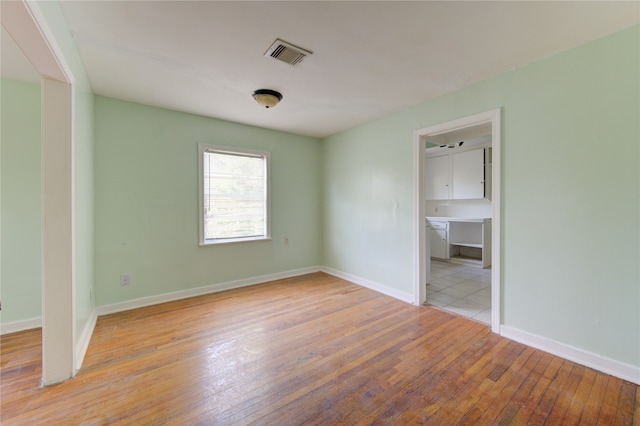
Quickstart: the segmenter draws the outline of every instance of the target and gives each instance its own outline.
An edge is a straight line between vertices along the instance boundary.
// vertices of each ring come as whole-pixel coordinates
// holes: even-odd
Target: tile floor
[[[431,281],[427,286],[427,304],[437,306],[445,310],[474,319],[487,324],[491,324],[491,269],[484,269],[474,266],[462,265],[443,261],[431,260]]]

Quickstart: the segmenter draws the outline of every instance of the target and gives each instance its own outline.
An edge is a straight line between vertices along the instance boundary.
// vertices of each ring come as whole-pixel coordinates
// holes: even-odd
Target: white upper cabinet
[[[476,149],[474,150],[457,153],[452,153],[452,181],[453,199],[480,199],[484,197],[484,149]]]
[[[443,156],[435,157],[430,157],[426,159],[426,199],[431,200],[435,200],[450,199],[450,159],[448,154]]]
[[[481,199],[490,194],[490,182],[485,182],[485,173],[491,173],[490,165],[485,164],[485,152],[491,149],[476,148],[462,151],[450,152],[443,155],[427,156],[426,161],[425,180],[425,196],[426,200],[473,199]],[[488,166],[488,170],[484,169]]]

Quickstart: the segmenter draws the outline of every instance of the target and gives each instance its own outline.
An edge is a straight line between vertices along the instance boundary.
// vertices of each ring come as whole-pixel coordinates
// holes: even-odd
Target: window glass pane
[[[248,156],[230,153],[212,152],[205,152],[203,157],[204,185],[204,227],[205,239],[225,239],[266,236],[266,170],[264,157]]]

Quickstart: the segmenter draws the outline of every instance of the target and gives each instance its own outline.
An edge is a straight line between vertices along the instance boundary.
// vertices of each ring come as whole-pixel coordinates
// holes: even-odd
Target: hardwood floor
[[[541,424],[640,425],[640,393],[635,385],[492,334],[486,325],[430,307],[415,307],[325,274],[319,273],[100,317],[81,372],[70,381],[45,388],[38,386],[41,374],[40,331],[36,330],[1,336],[1,419],[3,425],[193,424],[216,425],[239,424],[291,425],[312,424],[390,424],[477,425],[492,424],[537,425]]]

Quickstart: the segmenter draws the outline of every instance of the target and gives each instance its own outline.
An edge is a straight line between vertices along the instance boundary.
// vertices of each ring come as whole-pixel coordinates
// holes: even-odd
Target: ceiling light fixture
[[[253,97],[259,105],[265,108],[272,108],[278,104],[283,98],[282,94],[276,91],[268,89],[260,89],[253,92]]]
[[[445,148],[445,147],[449,148],[453,148],[460,147],[464,144],[464,141],[460,141],[462,142],[454,143],[456,144],[451,143],[447,145],[448,144],[444,144],[440,145],[440,148]]]

